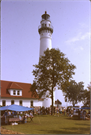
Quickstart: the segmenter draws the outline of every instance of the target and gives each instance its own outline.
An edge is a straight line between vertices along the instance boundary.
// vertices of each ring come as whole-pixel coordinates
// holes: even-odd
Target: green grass
[[[90,120],[73,120],[70,118],[66,116],[61,115],[60,117],[47,115],[43,115],[45,116],[35,116],[33,120],[33,121],[30,122],[28,118],[28,123],[24,124],[14,125],[15,126],[9,125],[1,126],[9,130],[20,132],[27,134],[90,134]]]

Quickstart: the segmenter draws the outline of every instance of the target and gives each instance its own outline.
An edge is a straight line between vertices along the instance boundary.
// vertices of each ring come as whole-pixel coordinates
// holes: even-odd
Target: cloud
[[[66,41],[65,41],[67,45],[69,45],[71,49],[78,53],[79,52],[84,50],[83,44],[79,42],[82,41],[85,43],[85,40],[88,40],[90,41],[91,33],[89,32],[85,32],[87,33],[82,34],[82,32],[80,32],[75,36],[73,37]],[[86,41],[86,42],[87,42],[88,41]],[[80,43],[80,44],[79,45],[79,43]]]
[[[91,32],[90,34],[90,32],[88,32],[86,33],[80,37],[80,40],[84,40],[89,37],[90,37]]]
[[[81,32],[79,33],[74,37],[70,38],[69,40],[65,41],[67,45],[68,44],[72,44],[78,41],[80,41],[84,40],[88,38],[90,38],[91,33],[89,32],[84,33],[86,34],[82,34]]]
[[[79,52],[84,50],[85,49],[81,46],[77,46],[79,47],[72,47],[72,48],[75,52]]]
[[[86,28],[90,27],[86,24],[82,22],[78,24],[80,25],[80,28],[84,29],[82,28]]]

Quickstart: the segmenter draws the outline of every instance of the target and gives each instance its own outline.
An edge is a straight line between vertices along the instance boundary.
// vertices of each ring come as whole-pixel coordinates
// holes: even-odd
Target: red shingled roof
[[[18,83],[12,82],[9,88],[10,89],[24,89],[17,84]]]
[[[30,92],[30,90],[31,84],[29,83],[23,83],[17,82],[7,81],[1,80],[1,99],[2,97],[5,98],[25,98],[30,99],[31,98],[35,99],[34,95],[32,98],[32,92]],[[8,89],[21,89],[22,91],[22,96],[11,96],[8,91]],[[36,98],[38,99],[38,95]]]

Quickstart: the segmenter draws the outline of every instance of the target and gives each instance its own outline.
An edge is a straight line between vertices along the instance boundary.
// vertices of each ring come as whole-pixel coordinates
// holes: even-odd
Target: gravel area
[[[9,130],[8,130],[2,127],[0,127],[0,134],[23,134],[24,135],[24,133],[17,132]]]

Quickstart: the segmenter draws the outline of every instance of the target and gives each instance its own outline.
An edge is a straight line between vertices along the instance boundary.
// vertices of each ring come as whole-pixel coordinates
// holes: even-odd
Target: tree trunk
[[[53,113],[53,86],[52,88],[52,107],[51,110],[52,108],[51,112],[51,116]]]
[[[72,104],[73,104],[73,108],[75,105],[74,100]]]

